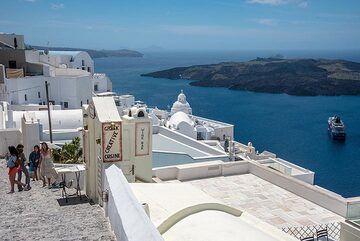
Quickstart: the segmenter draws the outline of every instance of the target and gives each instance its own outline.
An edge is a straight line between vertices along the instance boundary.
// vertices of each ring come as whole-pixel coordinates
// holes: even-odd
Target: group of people
[[[30,180],[32,175],[33,181],[41,179],[43,183],[43,187],[47,186],[46,185],[46,179],[50,189],[53,186],[57,179],[58,175],[54,167],[52,155],[52,149],[48,147],[46,142],[41,143],[41,148],[37,145],[35,145],[33,150],[30,154],[28,163],[25,156],[24,151],[24,146],[21,144],[17,145],[17,147],[11,146],[8,147],[9,152],[6,157],[7,165],[9,171],[10,193],[14,193],[15,183],[18,187],[18,191],[27,191],[31,189]],[[25,177],[25,183],[22,182],[22,177],[24,173]]]

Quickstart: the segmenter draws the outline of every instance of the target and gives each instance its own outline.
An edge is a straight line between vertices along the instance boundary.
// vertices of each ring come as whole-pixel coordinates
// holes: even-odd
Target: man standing
[[[18,181],[21,182],[22,174],[23,173],[25,174],[26,180],[25,179],[26,186],[24,190],[27,191],[31,189],[30,184],[30,177],[28,169],[26,167],[26,158],[23,152],[24,147],[22,144],[18,144],[16,148],[17,149],[19,154],[18,158],[20,159],[21,166],[19,167],[18,174]],[[18,189],[20,191],[18,192],[23,191],[23,187],[20,185],[18,185]]]

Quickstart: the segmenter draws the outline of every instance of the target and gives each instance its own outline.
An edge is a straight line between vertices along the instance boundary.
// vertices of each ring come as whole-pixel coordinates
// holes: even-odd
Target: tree
[[[65,143],[62,147],[61,149],[55,150],[53,152],[54,161],[58,163],[71,164],[78,164],[83,162],[82,157],[83,152],[80,143],[80,138],[76,137],[69,143]]]

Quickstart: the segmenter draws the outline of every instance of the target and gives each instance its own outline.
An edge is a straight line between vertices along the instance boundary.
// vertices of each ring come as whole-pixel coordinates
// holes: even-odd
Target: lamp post
[[[46,95],[47,102],[48,116],[49,127],[50,139],[50,143],[53,143],[52,132],[52,126],[51,122],[50,107],[49,98],[48,87],[50,84],[49,85],[47,81],[45,81],[45,85]]]

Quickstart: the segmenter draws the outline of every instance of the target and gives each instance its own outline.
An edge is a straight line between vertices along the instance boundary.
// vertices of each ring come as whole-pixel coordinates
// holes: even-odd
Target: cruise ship
[[[131,95],[118,95],[113,92],[111,80],[103,73],[95,73],[92,59],[86,52],[55,52],[25,48],[22,35],[0,33],[0,157],[5,155],[7,146],[23,143],[27,156],[35,143],[48,142],[53,148],[59,148],[77,137],[81,139],[83,154],[81,164],[56,164],[56,169],[59,174],[58,182],[66,184],[59,190],[47,190],[34,183],[32,191],[11,195],[2,195],[7,184],[2,185],[0,204],[4,222],[0,224],[1,238],[8,240],[28,239],[53,240],[110,240],[133,241],[188,240],[225,241],[326,240],[355,241],[360,239],[360,197],[346,198],[316,185],[314,172],[294,164],[268,151],[259,152],[251,142],[244,144],[234,140],[234,125],[196,115],[182,90],[173,103],[170,111],[148,106]],[[17,200],[22,211],[4,210]],[[0,175],[6,180],[5,162],[1,161]],[[49,84],[51,93],[45,92]],[[67,193],[76,193],[71,198]]]
[[[330,117],[329,116],[328,123],[328,130],[330,135],[332,139],[337,140],[345,140],[346,137],[345,126],[343,122],[340,117],[335,115],[336,116]]]

